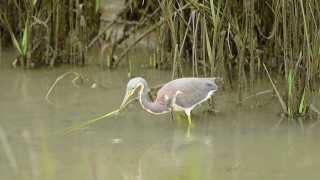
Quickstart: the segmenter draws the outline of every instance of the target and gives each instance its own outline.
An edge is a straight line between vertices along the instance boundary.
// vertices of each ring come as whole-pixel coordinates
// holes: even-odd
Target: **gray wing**
[[[178,91],[182,92],[180,93],[176,96],[175,103],[179,106],[186,108],[192,107],[193,106],[199,103],[208,97],[208,93],[212,91],[216,91],[218,86],[214,83],[214,79],[206,78],[180,78],[182,79],[177,79],[172,81],[167,84],[166,85],[163,89],[168,92],[168,91],[172,92],[173,91]]]

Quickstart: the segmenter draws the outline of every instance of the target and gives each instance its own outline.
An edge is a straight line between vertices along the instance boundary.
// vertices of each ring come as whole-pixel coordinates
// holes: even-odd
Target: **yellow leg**
[[[190,134],[191,126],[192,125],[188,125],[187,130],[187,132],[186,137],[189,138],[191,137],[191,132]]]
[[[192,121],[190,113],[189,115],[186,116],[188,116],[188,120],[189,126],[192,126]]]
[[[188,118],[188,122],[187,133],[186,137],[187,135],[187,138],[190,138],[191,136],[191,129],[193,126],[192,122],[191,115],[190,111],[186,111],[186,114]]]
[[[192,126],[191,111],[187,110],[185,112],[188,118],[189,127],[190,126]]]

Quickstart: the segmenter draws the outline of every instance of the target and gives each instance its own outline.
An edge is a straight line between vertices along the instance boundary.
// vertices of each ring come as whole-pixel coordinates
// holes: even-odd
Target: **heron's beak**
[[[128,100],[134,93],[135,92],[131,90],[127,90],[127,91],[123,100],[122,104],[120,105],[120,109],[124,108],[125,105]]]

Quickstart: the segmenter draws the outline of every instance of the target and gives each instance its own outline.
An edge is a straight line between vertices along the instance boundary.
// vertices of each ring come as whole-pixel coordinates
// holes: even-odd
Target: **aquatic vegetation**
[[[35,66],[47,65],[52,66],[63,63],[83,65],[86,61],[88,50],[100,39],[105,39],[109,43],[101,49],[101,53],[108,52],[108,58],[101,57],[101,65],[110,68],[115,68],[122,64],[130,51],[140,42],[148,37],[152,37],[154,41],[150,62],[150,66],[155,68],[172,70],[172,79],[187,75],[191,71],[193,76],[219,76],[224,78],[226,87],[238,91],[237,102],[241,104],[260,78],[268,78],[279,102],[283,113],[290,118],[307,115],[311,111],[315,111],[311,108],[312,100],[320,88],[320,52],[320,21],[319,4],[318,0],[304,1],[300,0],[286,1],[265,0],[261,1],[251,0],[232,0],[228,1],[220,0],[197,1],[189,0],[152,0],[148,1],[128,0],[124,1],[124,8],[106,26],[100,29],[101,0],[80,1],[74,0],[70,1],[60,0],[54,2],[47,0],[43,1],[31,0],[24,1],[16,0],[11,0],[0,5],[0,27],[5,29],[18,53],[18,60],[14,63],[29,68]],[[131,77],[133,69],[129,58],[127,63]],[[118,37],[114,37],[114,31],[122,31]],[[18,13],[17,17],[11,17],[13,11]]]
[[[89,126],[99,121],[104,119],[113,117],[114,116],[120,114],[118,113],[125,109],[126,106],[137,100],[137,98],[134,98],[128,101],[121,107],[117,109],[110,112],[108,112],[102,115],[87,121],[85,121],[82,123],[69,128],[65,129],[63,133],[65,135],[72,133],[76,131],[81,130],[88,127]]]
[[[98,13],[100,9],[101,5],[101,4],[100,0],[96,0],[95,5],[95,12]]]
[[[29,63],[27,63],[28,61],[27,56],[29,51],[30,37],[30,24],[29,17],[27,17],[26,22],[25,20],[23,31],[21,40],[16,36],[12,27],[11,26],[7,16],[2,13],[0,15],[0,21],[6,26],[7,30],[9,33],[13,44],[15,49],[17,50],[19,55],[21,59],[20,62],[22,65],[27,64],[27,67]]]
[[[289,117],[294,117],[304,115],[310,111],[310,101],[313,97],[313,93],[319,89],[320,65],[318,60],[320,43],[319,24],[320,15],[318,10],[320,5],[316,0],[309,1],[295,0],[290,2],[269,0],[259,1],[252,0],[244,1],[225,1],[221,0],[195,1],[186,0],[182,1],[170,0],[159,1],[153,0],[142,4],[137,1],[126,1],[126,6],[131,7],[130,12],[127,7],[122,11],[121,18],[130,21],[138,21],[137,25],[127,24],[123,26],[141,30],[127,33],[125,39],[139,32],[143,32],[145,28],[141,28],[141,24],[151,27],[161,20],[165,21],[155,30],[158,37],[154,54],[156,67],[163,68],[173,68],[173,78],[183,76],[186,66],[192,67],[192,76],[209,76],[218,75],[224,78],[228,87],[238,91],[238,103],[242,102],[246,93],[250,92],[257,79],[266,77],[276,79],[271,82],[282,108],[282,112]],[[117,62],[110,66],[116,67],[119,63],[117,58],[113,59]],[[285,82],[286,86],[277,83],[280,82]],[[270,74],[265,74],[267,70]]]
[[[106,113],[98,117],[84,122],[80,124],[73,127],[67,128],[68,129],[64,130],[64,134],[66,135],[72,133],[76,131],[81,130],[88,127],[88,126],[93,124],[96,123],[96,122],[106,118],[111,117],[118,114],[121,109],[119,109],[121,108],[117,109],[113,111]]]
[[[32,0],[10,0],[0,4],[0,29],[4,29],[2,40],[9,34],[12,40],[14,47],[17,49],[19,61],[13,63],[19,64],[23,67],[31,68],[35,66],[41,66],[45,65],[52,66],[63,63],[73,64],[77,64],[81,65],[85,63],[85,58],[87,51],[87,45],[94,36],[98,33],[100,24],[100,1],[96,0],[84,1],[74,0],[70,1],[66,0],[60,0],[54,1],[46,0],[42,1]]]

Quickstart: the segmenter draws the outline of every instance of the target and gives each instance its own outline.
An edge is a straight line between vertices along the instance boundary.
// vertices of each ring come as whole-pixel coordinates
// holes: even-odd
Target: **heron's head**
[[[127,86],[125,96],[121,105],[120,108],[124,107],[125,104],[131,96],[135,94],[136,90],[140,88],[148,88],[146,80],[140,77],[138,77],[130,79],[128,83],[127,82]]]

